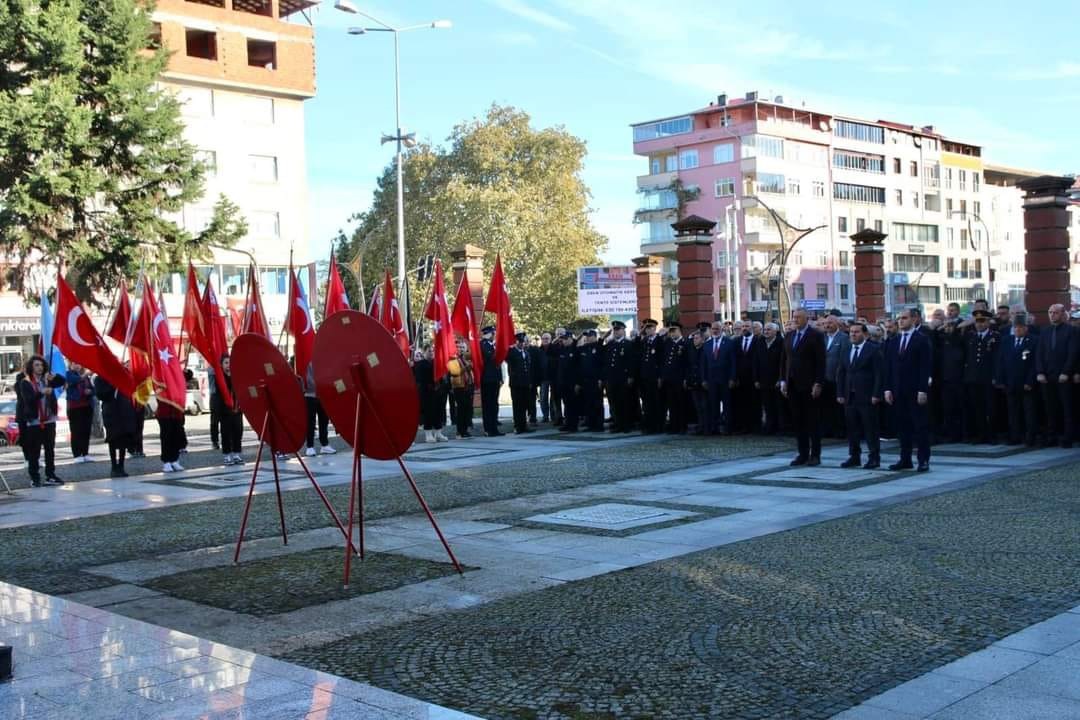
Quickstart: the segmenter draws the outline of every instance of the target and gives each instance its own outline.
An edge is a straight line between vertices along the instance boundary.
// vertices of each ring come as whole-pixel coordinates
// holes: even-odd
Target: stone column
[[[886,289],[884,271],[884,240],[887,235],[868,228],[850,236],[853,246],[854,257],[856,317],[865,317],[871,324],[885,317],[885,295]]]
[[[655,319],[659,321],[662,315],[662,296],[661,259],[653,256],[641,256],[633,259],[635,266],[635,278],[637,297],[637,319],[639,326],[646,319]]]
[[[473,316],[478,331],[483,318],[484,295],[483,258],[486,253],[483,249],[466,244],[463,248],[451,251],[451,255],[454,287],[447,289],[448,295],[456,298],[457,292],[462,276],[466,276],[473,302]]]
[[[692,328],[700,322],[712,322],[715,316],[714,269],[712,253],[713,241],[712,231],[716,223],[695,215],[691,215],[671,225],[675,231],[676,257],[678,264],[679,320],[687,328]]]
[[[1018,182],[1018,187],[1025,192],[1024,202],[1026,292],[1025,303],[1028,314],[1033,314],[1039,324],[1047,324],[1049,306],[1059,303],[1070,309],[1070,240],[1068,228],[1068,194],[1073,183],[1072,177],[1042,176]]]

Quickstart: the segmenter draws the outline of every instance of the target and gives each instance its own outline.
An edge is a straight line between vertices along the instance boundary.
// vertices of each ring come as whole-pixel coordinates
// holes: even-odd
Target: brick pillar
[[[850,236],[853,246],[854,257],[856,316],[862,316],[872,323],[885,317],[885,295],[886,289],[884,271],[884,240],[887,235],[868,228]]]
[[[1025,303],[1028,314],[1034,314],[1040,324],[1046,324],[1048,307],[1059,303],[1070,309],[1070,240],[1068,228],[1068,193],[1073,183],[1072,177],[1042,176],[1018,182],[1018,187],[1025,192],[1024,202],[1026,292]]]
[[[695,215],[691,215],[671,225],[675,232],[676,254],[678,265],[679,320],[686,327],[692,327],[701,322],[712,322],[715,315],[714,284],[714,270],[712,254],[713,237],[712,233],[716,223]]]
[[[486,253],[483,249],[466,244],[463,248],[451,251],[451,255],[454,285],[452,289],[448,288],[447,293],[455,297],[463,275],[466,276],[473,302],[473,316],[478,331],[483,318],[484,292],[483,265],[482,260]]]
[[[635,279],[637,295],[637,318],[639,326],[646,319],[652,319],[661,320],[662,312],[662,296],[661,259],[653,256],[641,256],[633,259],[635,266]]]

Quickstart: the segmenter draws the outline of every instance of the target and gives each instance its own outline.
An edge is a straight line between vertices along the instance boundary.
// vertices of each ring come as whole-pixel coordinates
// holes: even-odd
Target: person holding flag
[[[429,442],[433,440],[444,441],[448,438],[440,431],[445,423],[445,408],[449,388],[447,381],[450,360],[456,358],[457,352],[450,321],[450,314],[445,292],[441,263],[436,259],[432,293],[425,311],[425,317],[433,322],[433,345],[425,349],[424,360],[417,363],[414,368],[417,380],[421,387],[424,427],[429,434]],[[384,310],[391,303],[384,303]]]
[[[451,367],[451,382],[454,396],[455,418],[459,437],[471,437],[473,414],[473,400],[476,386],[483,369],[478,330],[474,315],[473,300],[466,276],[463,272],[457,293],[450,323],[455,334],[462,338],[458,345],[458,373],[455,375]]]
[[[157,400],[157,417],[160,433],[162,470],[166,473],[185,470],[178,461],[184,440],[183,415],[186,403],[186,382],[178,356],[173,353],[174,347],[163,303],[155,297],[152,289],[147,282],[144,286],[141,315],[149,319],[151,375]]]
[[[312,358],[315,336],[309,304],[306,293],[295,272],[290,268],[288,312],[286,318],[286,327],[294,339],[293,367],[301,382],[305,398],[307,415],[306,456],[316,455],[314,444],[316,426],[318,427],[320,444],[323,454],[333,454],[337,451],[329,444],[328,429],[329,419],[317,396]]]
[[[222,313],[209,275],[201,299],[200,307],[205,327],[205,348],[199,350],[210,367],[208,381],[210,396],[210,431],[213,449],[218,449],[222,419],[219,408],[232,408],[233,400],[225,380],[222,363],[228,348],[225,318]]]
[[[512,317],[509,296],[499,254],[496,260],[495,266],[484,310],[496,314],[496,326],[485,326],[481,331],[482,340],[480,362],[484,366],[481,375],[481,389],[483,420],[484,428],[487,435],[493,437],[503,435],[499,430],[498,413],[499,409],[498,396],[503,380],[502,365],[510,349],[514,344],[516,333]]]
[[[40,468],[41,452],[45,454],[45,484],[64,485],[55,472],[54,453],[58,412],[56,390],[67,384],[64,376],[53,374],[44,358],[34,354],[26,363],[23,377],[15,387],[20,413],[25,422],[21,443],[33,487],[41,487]],[[43,342],[51,344],[51,340],[47,337]]]

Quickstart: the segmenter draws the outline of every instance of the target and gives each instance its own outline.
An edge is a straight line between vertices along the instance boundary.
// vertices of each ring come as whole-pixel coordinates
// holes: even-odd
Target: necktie
[[[851,365],[857,360],[861,346],[862,345],[856,345],[852,347],[852,353],[850,361]]]
[[[1020,346],[1020,338],[1016,337],[1014,341],[1014,346],[1015,348],[1019,348]]]
[[[718,356],[721,342],[719,337],[713,339],[713,351],[714,358],[715,360]]]
[[[908,342],[909,334],[905,332],[902,336],[899,354],[903,354],[906,350],[907,344]]]
[[[796,334],[793,344],[793,348],[798,346],[802,339],[803,331],[799,330]]]
[[[1057,326],[1053,326],[1050,333],[1051,341],[1050,339],[1051,350],[1054,350],[1056,348],[1057,330]]]
[[[750,342],[750,338],[748,337],[744,338],[744,342],[743,351],[744,353],[748,352]]]

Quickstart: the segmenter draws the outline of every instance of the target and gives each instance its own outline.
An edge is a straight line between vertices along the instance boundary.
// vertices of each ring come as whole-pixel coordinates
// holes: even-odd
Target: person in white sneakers
[[[215,397],[218,404],[217,415],[221,424],[221,446],[223,453],[223,464],[227,466],[242,464],[241,449],[241,441],[243,433],[243,416],[233,393],[233,382],[231,376],[231,362],[227,354],[222,357],[222,369],[229,396],[233,399],[235,407],[230,407],[225,401],[222,393],[217,393]]]
[[[425,435],[425,442],[431,443],[448,441],[447,437],[442,431],[446,421],[446,408],[450,385],[448,373],[439,379],[434,378],[434,353],[431,346],[425,346],[422,358],[416,361],[413,368],[414,376],[419,392],[422,418]]]
[[[302,383],[307,410],[306,456],[311,457],[317,454],[314,446],[316,423],[318,427],[321,453],[325,455],[335,454],[336,450],[329,444],[328,430],[329,418],[317,396],[314,374],[313,364],[309,363]]]

